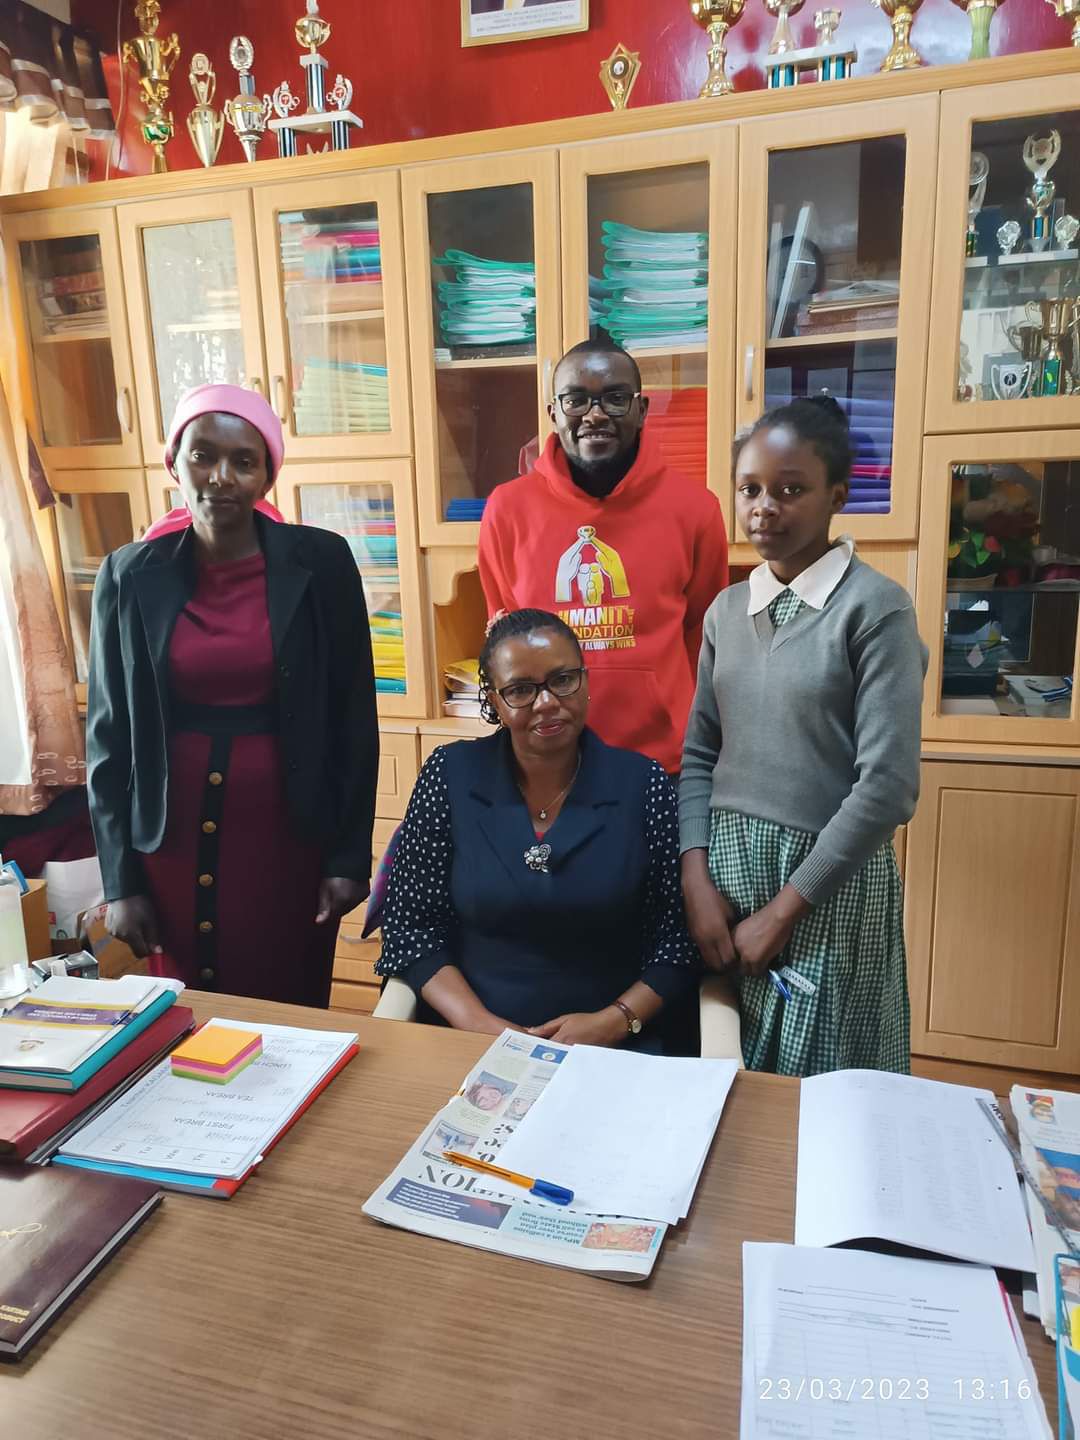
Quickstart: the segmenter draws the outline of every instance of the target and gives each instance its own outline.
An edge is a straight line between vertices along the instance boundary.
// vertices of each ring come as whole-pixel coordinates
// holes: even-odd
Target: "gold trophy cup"
[[[880,65],[880,71],[896,71],[919,67],[925,62],[909,41],[915,15],[923,0],[871,0],[890,20],[893,32],[893,44]]]
[[[707,32],[710,41],[708,75],[700,93],[701,98],[721,96],[730,93],[734,87],[726,72],[726,56],[725,39],[727,32],[741,19],[745,6],[745,0],[690,0],[691,13],[695,21]]]
[[[216,162],[222,140],[224,125],[224,115],[213,108],[211,103],[216,89],[216,76],[208,57],[200,52],[192,57],[189,74],[189,81],[196,98],[196,105],[187,117],[187,128],[193,145],[202,164],[208,168]]]
[[[173,118],[165,109],[169,94],[169,78],[180,53],[178,37],[174,32],[164,42],[156,37],[160,18],[160,0],[139,0],[135,7],[135,15],[140,27],[140,36],[123,44],[122,58],[125,65],[135,61],[139,70],[139,92],[146,106],[146,116],[140,126],[142,137],[154,154],[153,173],[166,173],[165,147],[174,135]]]

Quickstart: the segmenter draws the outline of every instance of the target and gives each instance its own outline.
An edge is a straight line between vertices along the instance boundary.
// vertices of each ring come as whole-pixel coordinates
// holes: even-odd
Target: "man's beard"
[[[629,450],[608,459],[586,462],[579,458],[567,457],[568,467],[574,484],[594,498],[603,498],[609,495],[625,477],[636,460],[640,443],[638,438]]]

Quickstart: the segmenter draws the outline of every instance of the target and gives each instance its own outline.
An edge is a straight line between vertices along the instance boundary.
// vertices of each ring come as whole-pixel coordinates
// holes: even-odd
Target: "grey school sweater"
[[[748,616],[749,585],[744,581],[720,593],[706,614],[695,694],[684,745],[679,801],[681,851],[709,847],[710,809],[728,809],[816,835],[816,844],[789,880],[813,905],[827,900],[914,812],[919,790],[920,710],[928,654],[918,635],[911,599],[901,587],[855,557],[821,611],[807,607],[776,631],[766,611]]]

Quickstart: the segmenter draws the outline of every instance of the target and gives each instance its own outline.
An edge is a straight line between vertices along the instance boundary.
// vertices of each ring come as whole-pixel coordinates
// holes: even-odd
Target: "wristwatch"
[[[636,1036],[642,1032],[642,1022],[632,1009],[621,1000],[613,1001],[614,1006],[620,1010],[626,1019],[628,1033]]]

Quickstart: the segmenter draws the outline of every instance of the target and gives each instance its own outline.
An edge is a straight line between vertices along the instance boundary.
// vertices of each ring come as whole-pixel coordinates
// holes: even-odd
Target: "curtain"
[[[74,677],[23,477],[19,450],[25,451],[26,432],[15,388],[7,389],[3,377],[16,374],[10,347],[0,368],[0,814],[32,816],[46,809],[63,791],[85,783],[84,747],[75,694]],[[58,171],[63,172],[69,125],[58,116],[49,125],[34,123],[27,107],[13,113],[0,113],[0,177],[6,190],[39,188],[54,182]]]

